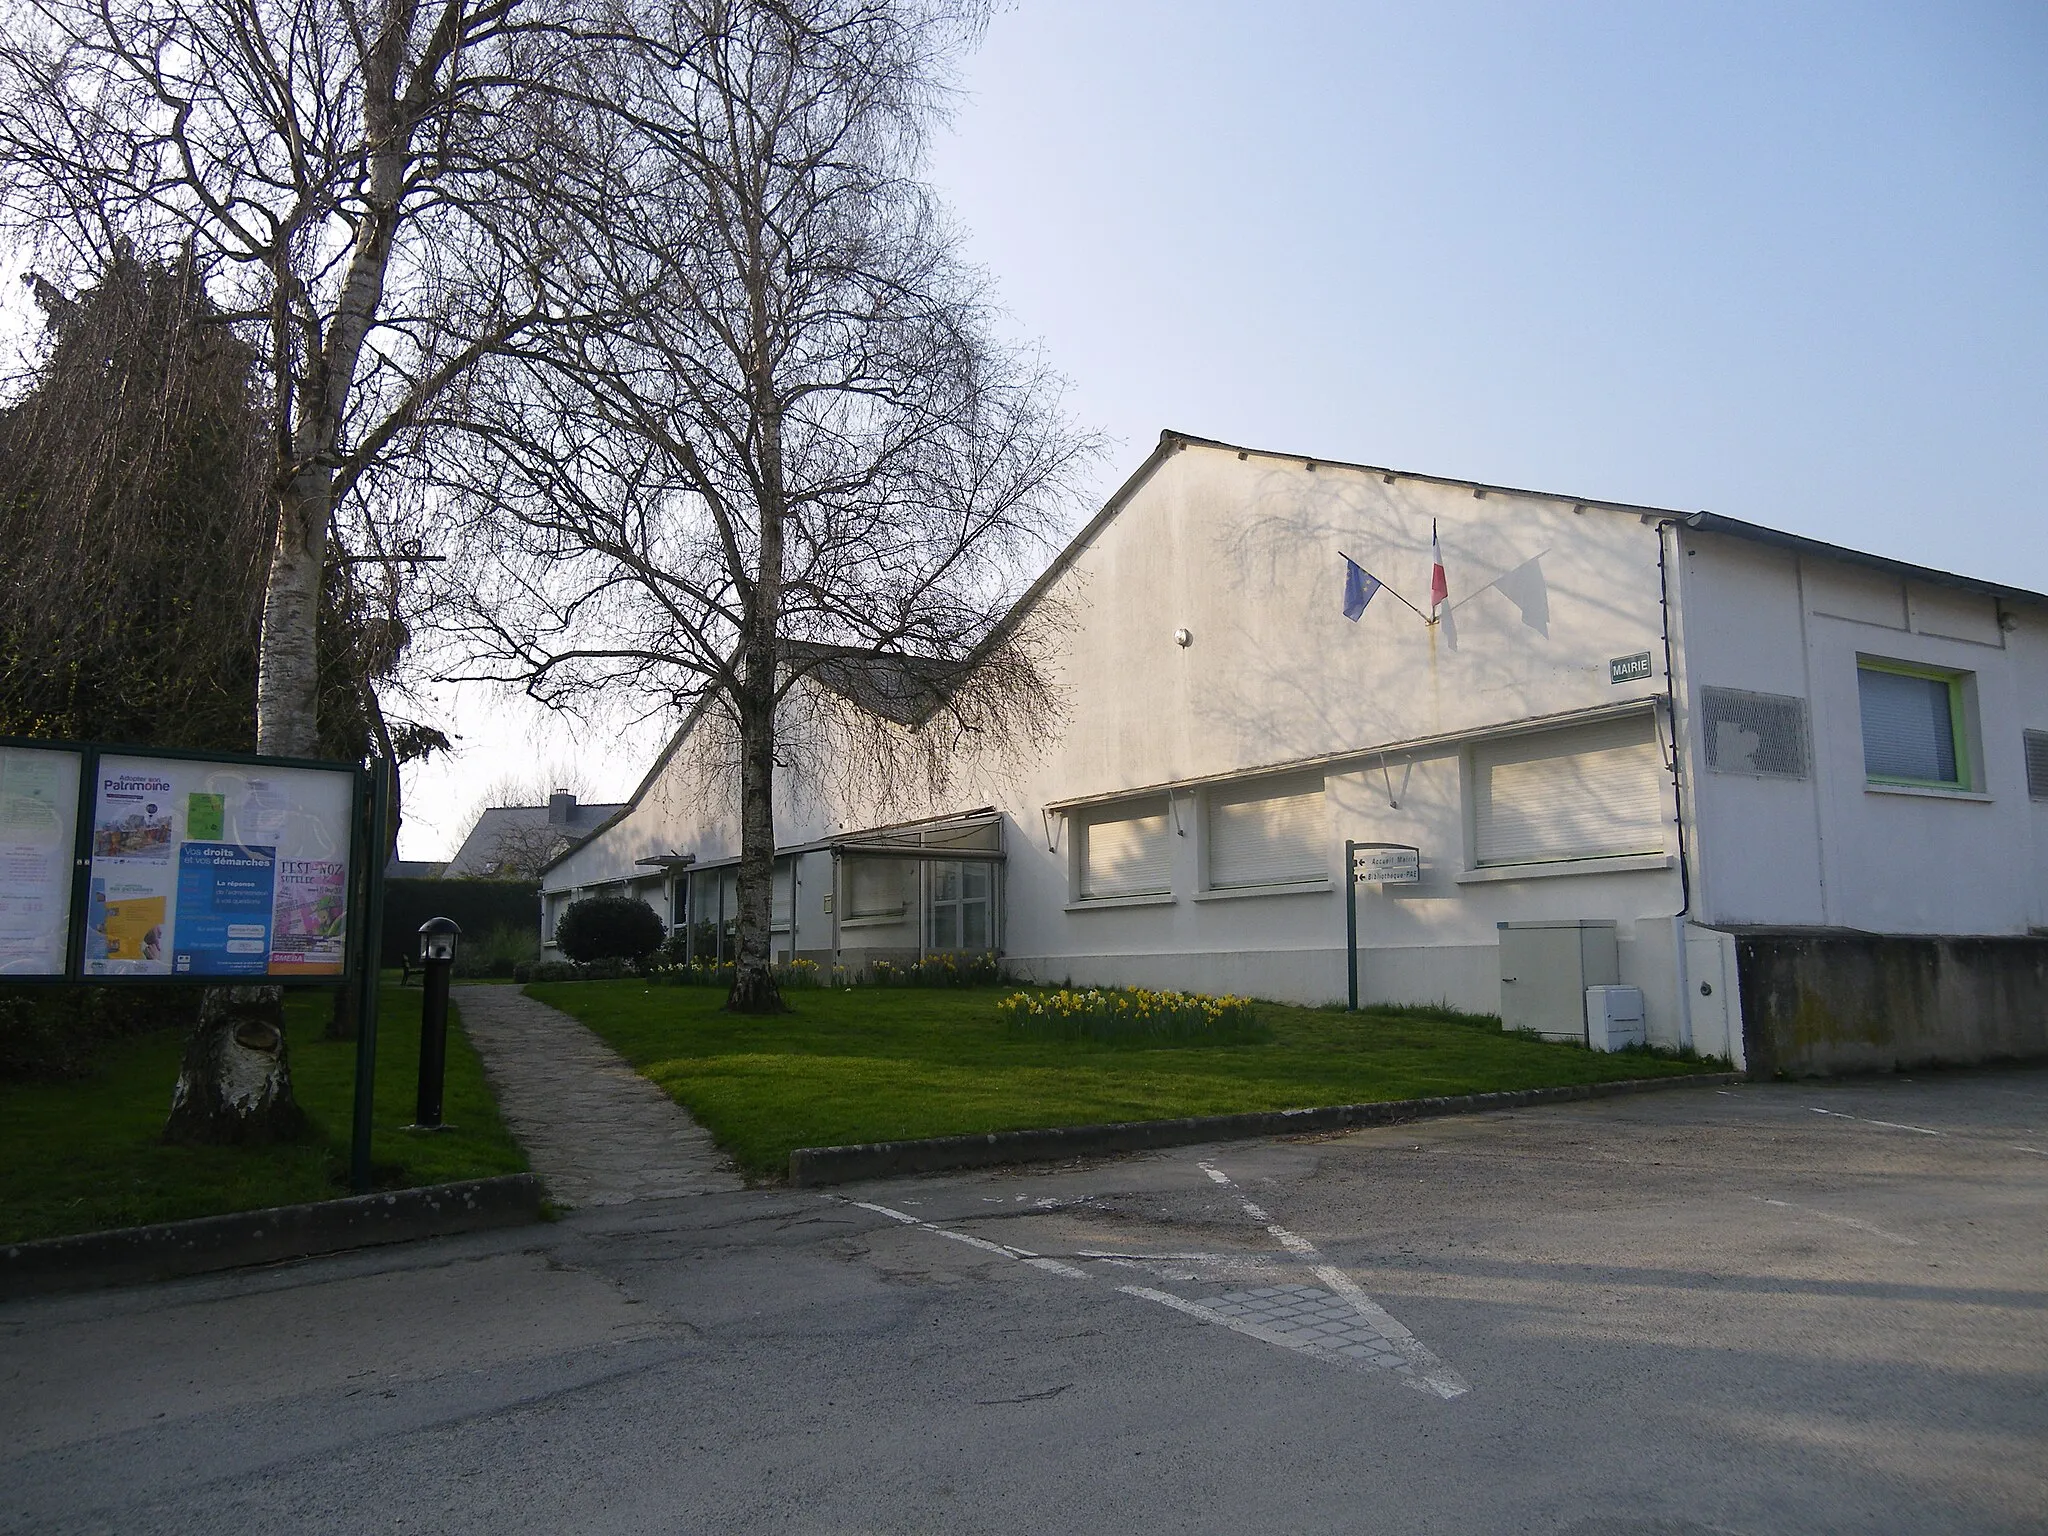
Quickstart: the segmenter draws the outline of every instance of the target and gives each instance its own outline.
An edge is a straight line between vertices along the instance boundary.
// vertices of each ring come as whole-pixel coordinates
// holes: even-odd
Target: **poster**
[[[73,858],[76,839],[81,755],[68,750],[0,747],[0,975],[61,975],[65,968],[70,935]]]
[[[86,962],[87,975],[304,978],[341,975],[345,965],[354,778],[345,771],[108,754],[101,759],[94,783]]]
[[[178,975],[267,975],[269,968],[276,860],[274,847],[187,839],[179,848],[176,930],[172,969]]]
[[[330,859],[289,859],[280,863],[271,946],[271,967],[273,974],[340,975],[345,961],[347,868],[343,861]]]

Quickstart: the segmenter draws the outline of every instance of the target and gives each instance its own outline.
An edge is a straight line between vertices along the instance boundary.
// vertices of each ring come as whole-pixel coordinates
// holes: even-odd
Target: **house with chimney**
[[[556,789],[545,804],[486,807],[460,847],[440,871],[441,878],[534,879],[549,862],[580,843],[610,818],[626,808],[622,803],[585,804],[570,790]]]

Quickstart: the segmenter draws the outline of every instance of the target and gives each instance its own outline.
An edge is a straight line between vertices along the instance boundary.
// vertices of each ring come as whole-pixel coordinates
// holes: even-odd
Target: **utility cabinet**
[[[1619,984],[1617,925],[1613,920],[1576,920],[1505,922],[1498,924],[1501,971],[1501,1014],[1505,1030],[1531,1030],[1549,1039],[1586,1042],[1586,989]]]

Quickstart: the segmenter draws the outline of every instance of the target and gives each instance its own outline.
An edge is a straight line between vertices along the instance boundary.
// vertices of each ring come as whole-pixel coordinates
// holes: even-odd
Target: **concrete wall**
[[[2048,939],[1744,935],[1736,943],[1750,1069],[1758,1072],[1809,1075],[2048,1057]]]

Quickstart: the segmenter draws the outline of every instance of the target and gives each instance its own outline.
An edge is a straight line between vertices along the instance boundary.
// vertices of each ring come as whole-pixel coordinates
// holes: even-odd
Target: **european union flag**
[[[1373,596],[1379,591],[1382,583],[1346,556],[1342,556],[1346,569],[1343,610],[1346,618],[1355,622],[1360,618]]]

